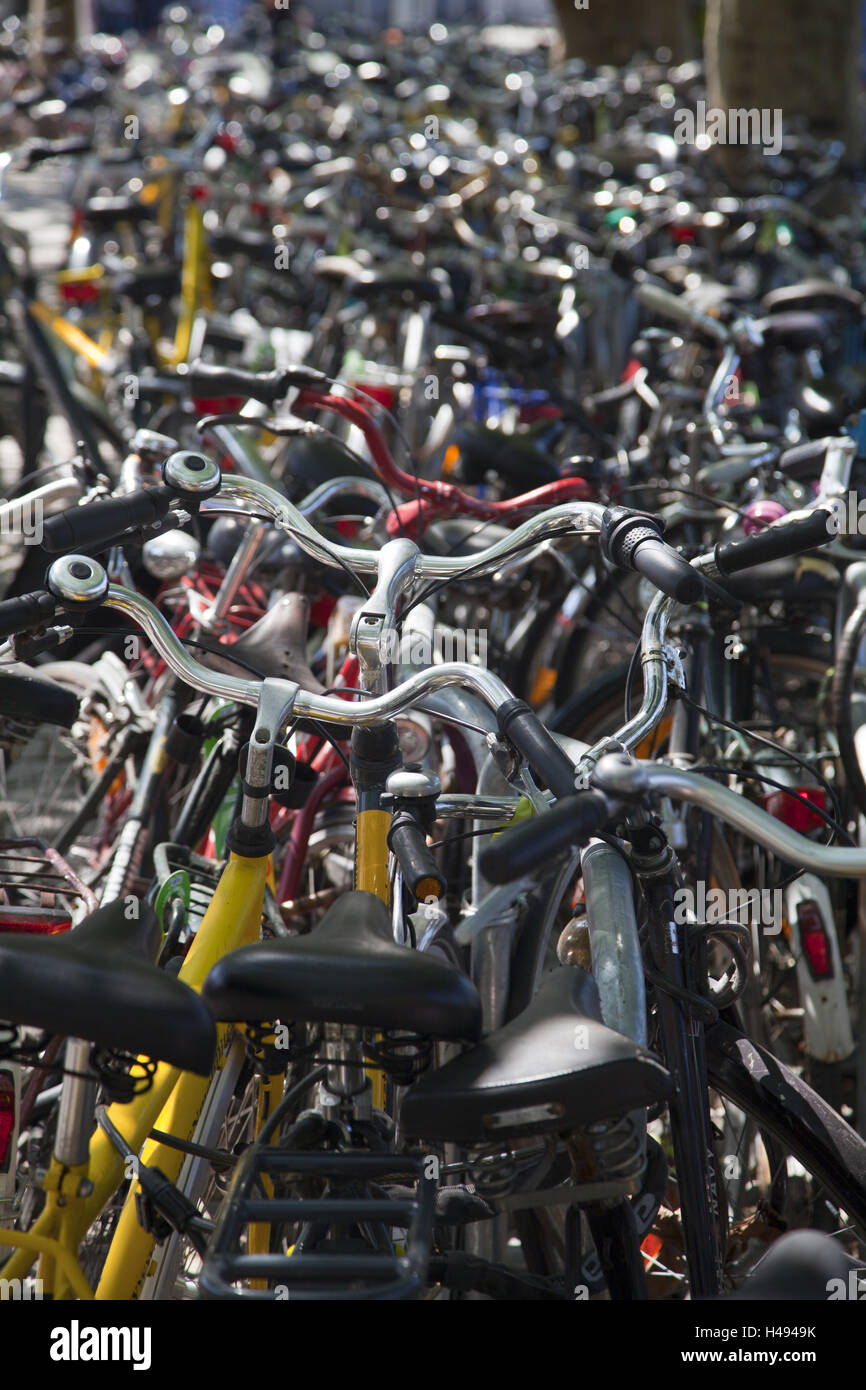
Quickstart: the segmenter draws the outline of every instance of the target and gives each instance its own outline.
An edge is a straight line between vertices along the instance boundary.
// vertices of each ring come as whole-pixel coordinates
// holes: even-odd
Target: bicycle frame
[[[87,1162],[67,1169],[54,1158],[44,1181],[48,1201],[30,1232],[0,1229],[0,1243],[17,1249],[4,1268],[4,1277],[24,1277],[39,1254],[39,1273],[45,1293],[59,1300],[75,1294],[80,1298],[133,1299],[146,1274],[153,1250],[153,1238],[138,1225],[135,1204],[136,1183],[130,1190],[96,1294],[91,1291],[75,1255],[85,1233],[127,1176],[123,1158],[100,1128],[91,1139]],[[227,952],[258,939],[269,860],[232,854],[178,976],[184,983],[199,991],[211,967]],[[184,1157],[180,1150],[146,1139],[153,1127],[189,1141],[211,1081],[160,1063],[150,1090],[130,1103],[110,1106],[109,1117],[136,1154],[144,1147],[142,1162],[156,1164],[174,1180]],[[235,1030],[221,1027],[215,1068],[223,1064]]]
[[[428,693],[454,683],[469,688],[496,710],[511,694],[492,673],[454,662],[413,675],[398,688],[350,705],[335,697],[313,695],[286,681],[253,682],[208,671],[187,654],[165,620],[149,602],[131,591],[111,585],[102,601],[128,615],[151,637],[170,669],[200,691],[259,707],[246,774],[253,786],[268,787],[273,744],[291,716],[303,714],[366,729],[379,727]],[[46,1178],[47,1206],[29,1232],[0,1231],[0,1242],[18,1248],[3,1272],[8,1277],[23,1277],[39,1253],[42,1282],[56,1298],[90,1294],[75,1255],[82,1237],[124,1179],[124,1161],[101,1130],[92,1139],[87,1162],[68,1166],[54,1160]],[[702,804],[785,859],[828,872],[866,875],[866,851],[818,847],[717,784],[676,769],[605,759],[597,781],[614,794],[649,790]],[[266,853],[259,858],[231,856],[179,975],[183,982],[199,990],[209,970],[227,951],[258,939],[269,860]],[[160,1065],[152,1089],[129,1105],[110,1107],[110,1118],[131,1149],[175,1179],[184,1158],[178,1149],[147,1137],[154,1126],[181,1139],[191,1137],[211,1081]],[[649,607],[643,626],[644,701],[636,716],[612,739],[604,739],[580,757],[578,766],[586,773],[612,746],[634,748],[665,713],[669,653],[663,637],[673,601],[660,594]],[[95,1297],[102,1299],[135,1298],[147,1274],[155,1241],[138,1223],[134,1184],[125,1205]],[[387,842],[388,813],[373,803],[360,807],[356,883],[388,900]],[[412,571],[406,542],[397,542],[381,575],[376,554],[342,550],[379,575],[370,617],[380,616],[375,600],[395,597]],[[704,1084],[686,1015],[672,999],[668,1033],[680,1068],[686,1064],[695,1084]],[[245,795],[242,819],[252,827],[264,825],[266,802]],[[594,508],[558,508],[568,520],[592,524]],[[220,1028],[217,1067],[225,1060],[235,1029]],[[686,1112],[680,1128],[704,1175],[705,1151],[698,1158]],[[270,502],[271,490],[244,483],[233,489]],[[306,543],[312,549],[309,523],[291,510]],[[705,1270],[698,1287],[710,1288],[713,1276]],[[450,568],[449,562],[431,559],[430,569]],[[695,1183],[695,1206],[702,1205],[701,1184]],[[329,547],[316,536],[316,548],[327,553]],[[522,532],[533,532],[539,523],[525,523]],[[286,517],[287,504],[280,498],[280,516]],[[486,552],[499,557],[501,546]]]

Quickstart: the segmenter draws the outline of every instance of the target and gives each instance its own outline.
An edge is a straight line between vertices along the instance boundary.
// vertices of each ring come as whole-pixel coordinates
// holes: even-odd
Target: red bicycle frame
[[[590,485],[581,477],[564,478],[513,498],[492,502],[474,497],[456,485],[439,480],[420,479],[400,469],[393,458],[378,426],[367,409],[358,402],[310,389],[301,392],[294,406],[296,412],[315,409],[331,410],[358,428],[363,433],[378,475],[393,490],[413,499],[393,509],[385,524],[389,535],[405,534],[417,539],[426,525],[436,517],[451,516],[468,516],[487,521],[500,519],[517,520],[527,511],[549,508],[568,500],[589,500],[593,494]]]

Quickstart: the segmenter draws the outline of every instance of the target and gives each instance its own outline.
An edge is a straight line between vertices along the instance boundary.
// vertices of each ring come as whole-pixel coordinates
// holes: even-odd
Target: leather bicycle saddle
[[[176,977],[153,964],[162,936],[154,910],[142,901],[137,917],[127,918],[125,900],[119,899],[95,910],[68,932],[47,937],[0,934],[0,1017],[21,1025],[37,1027],[56,1035],[76,1037],[169,1063],[188,1071],[208,1076],[213,1064],[217,1036],[212,1016],[200,996]]]
[[[285,1021],[345,1023],[371,1028],[403,1030],[443,1039],[475,1039],[481,1032],[481,1003],[474,985],[459,969],[436,956],[404,947],[394,942],[390,914],[382,901],[371,893],[356,890],[342,895],[309,935],[257,943],[237,949],[219,960],[207,977],[202,994],[220,1021]]]
[[[406,1134],[426,1140],[441,1139],[480,1144],[529,1134],[564,1133],[670,1098],[674,1088],[673,1078],[656,1056],[602,1023],[596,981],[580,967],[566,966],[547,974],[528,1007],[509,1023],[438,1070],[426,1072],[404,1096],[400,1122]]]

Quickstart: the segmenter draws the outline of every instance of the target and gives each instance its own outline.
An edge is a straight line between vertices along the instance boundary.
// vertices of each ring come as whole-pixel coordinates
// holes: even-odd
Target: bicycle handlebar
[[[732,341],[732,334],[723,324],[685,303],[682,298],[651,282],[637,284],[636,296],[640,304],[650,312],[700,331],[717,343],[726,346]]]
[[[325,375],[316,369],[300,366],[259,373],[238,368],[226,368],[196,360],[189,366],[186,376],[191,392],[200,397],[216,398],[236,396],[246,397],[271,406],[286,395],[294,387],[309,387],[326,381]]]
[[[693,603],[703,596],[705,586],[702,574],[672,547],[662,540],[663,523],[651,515],[636,512],[624,507],[613,507],[605,510],[602,520],[601,539],[603,553],[610,562],[621,568],[637,571],[652,582],[661,592],[680,603]]]
[[[820,875],[844,877],[866,877],[866,848],[819,845],[734,792],[703,775],[664,764],[633,760],[626,755],[613,754],[603,757],[595,768],[593,788],[560,801],[552,811],[504,832],[480,854],[480,870],[493,883],[506,883],[524,875],[570,846],[582,844],[611,820],[626,802],[645,804],[649,798],[664,797],[693,804],[748,837],[782,860]]]
[[[440,687],[457,684],[473,691],[496,713],[504,734],[524,756],[535,774],[548,783],[555,795],[563,796],[574,790],[574,765],[530,708],[515,700],[507,686],[492,673],[467,663],[451,662],[415,674],[389,692],[352,704],[337,696],[320,695],[283,681],[292,718],[309,718],[345,726],[369,727],[391,720]],[[189,655],[166,620],[148,600],[124,587],[111,585],[101,602],[129,617],[145,632],[175,676],[201,693],[257,707],[263,682],[224,675],[206,668]]]
[[[789,477],[796,479],[810,478],[819,473],[827,450],[834,442],[832,435],[815,440],[808,440],[783,451],[777,461],[777,468]]]
[[[697,806],[754,840],[780,859],[820,875],[847,877],[866,877],[866,848],[817,844],[740,795],[701,774],[661,764],[630,760],[617,754],[600,760],[594,777],[606,795],[621,798],[667,797]]]
[[[414,500],[389,519],[389,534],[397,534],[402,528],[408,532],[433,516],[466,515],[482,520],[512,517],[529,508],[553,506],[568,497],[583,501],[591,495],[589,485],[580,477],[563,478],[522,495],[494,502],[474,497],[453,483],[419,478],[400,469],[393,458],[374,419],[360,402],[316,390],[302,391],[293,407],[298,413],[310,408],[331,410],[356,426],[364,436],[376,469],[383,481],[396,492]]]
[[[40,589],[0,602],[0,638],[6,639],[22,631],[40,626],[54,616],[56,609],[56,600],[48,590]]]
[[[93,150],[93,142],[90,136],[81,135],[49,140],[36,138],[22,146],[18,153],[22,168],[27,169],[50,158],[89,153]]]
[[[69,510],[48,520],[43,527],[43,548],[50,554],[58,554],[74,548],[88,548],[103,545],[126,531],[149,525],[164,518],[168,512],[174,495],[169,489],[161,486],[137,491],[103,501],[96,501]]]
[[[359,574],[376,574],[378,570],[378,551],[337,545],[324,538],[301,512],[275,489],[254,479],[223,478],[220,495],[202,504],[202,512],[225,510],[225,500],[237,500],[267,514],[277,526],[282,526],[307,553],[326,564],[349,567]],[[474,574],[496,565],[529,542],[564,535],[593,534],[600,530],[604,509],[600,504],[581,502],[562,504],[524,522],[506,537],[472,557],[418,555],[415,572],[418,577],[433,579],[450,579],[471,566]]]
[[[501,833],[479,853],[479,866],[484,877],[494,884],[503,884],[524,876],[570,846],[583,845],[615,815],[619,805],[598,789],[588,789],[562,799],[550,812],[522,823],[518,826]]]
[[[832,527],[834,512],[828,508],[816,508],[804,513],[791,514],[756,534],[741,540],[717,544],[712,553],[713,559],[711,566],[723,578],[772,561],[792,557],[830,542],[835,534]]]

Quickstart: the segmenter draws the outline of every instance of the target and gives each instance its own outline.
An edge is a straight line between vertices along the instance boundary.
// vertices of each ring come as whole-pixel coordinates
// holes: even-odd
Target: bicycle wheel
[[[50,663],[38,668],[37,686],[49,681],[58,689],[49,708],[47,700],[26,702],[19,684],[0,710],[0,837],[17,839],[35,837],[58,849],[85,881],[99,870],[103,848],[111,843],[111,825],[122,812],[124,796],[122,759],[113,763],[114,737],[124,710],[120,673],[103,661],[91,667],[75,661]],[[77,717],[67,721],[68,708],[63,693],[70,694],[78,701]],[[63,724],[52,722],[54,705],[64,716]]]
[[[226,1058],[225,1064],[213,1077],[192,1137],[192,1144],[228,1155],[223,1168],[207,1157],[190,1152],[184,1161],[176,1185],[188,1200],[197,1206],[202,1216],[211,1222],[216,1219],[231,1176],[231,1163],[229,1158],[252,1141],[255,1135],[260,1081],[244,1063],[244,1044],[239,1039]],[[177,1231],[156,1247],[150,1270],[139,1297],[145,1301],[161,1301],[195,1297],[195,1279],[201,1264],[201,1257]]]

